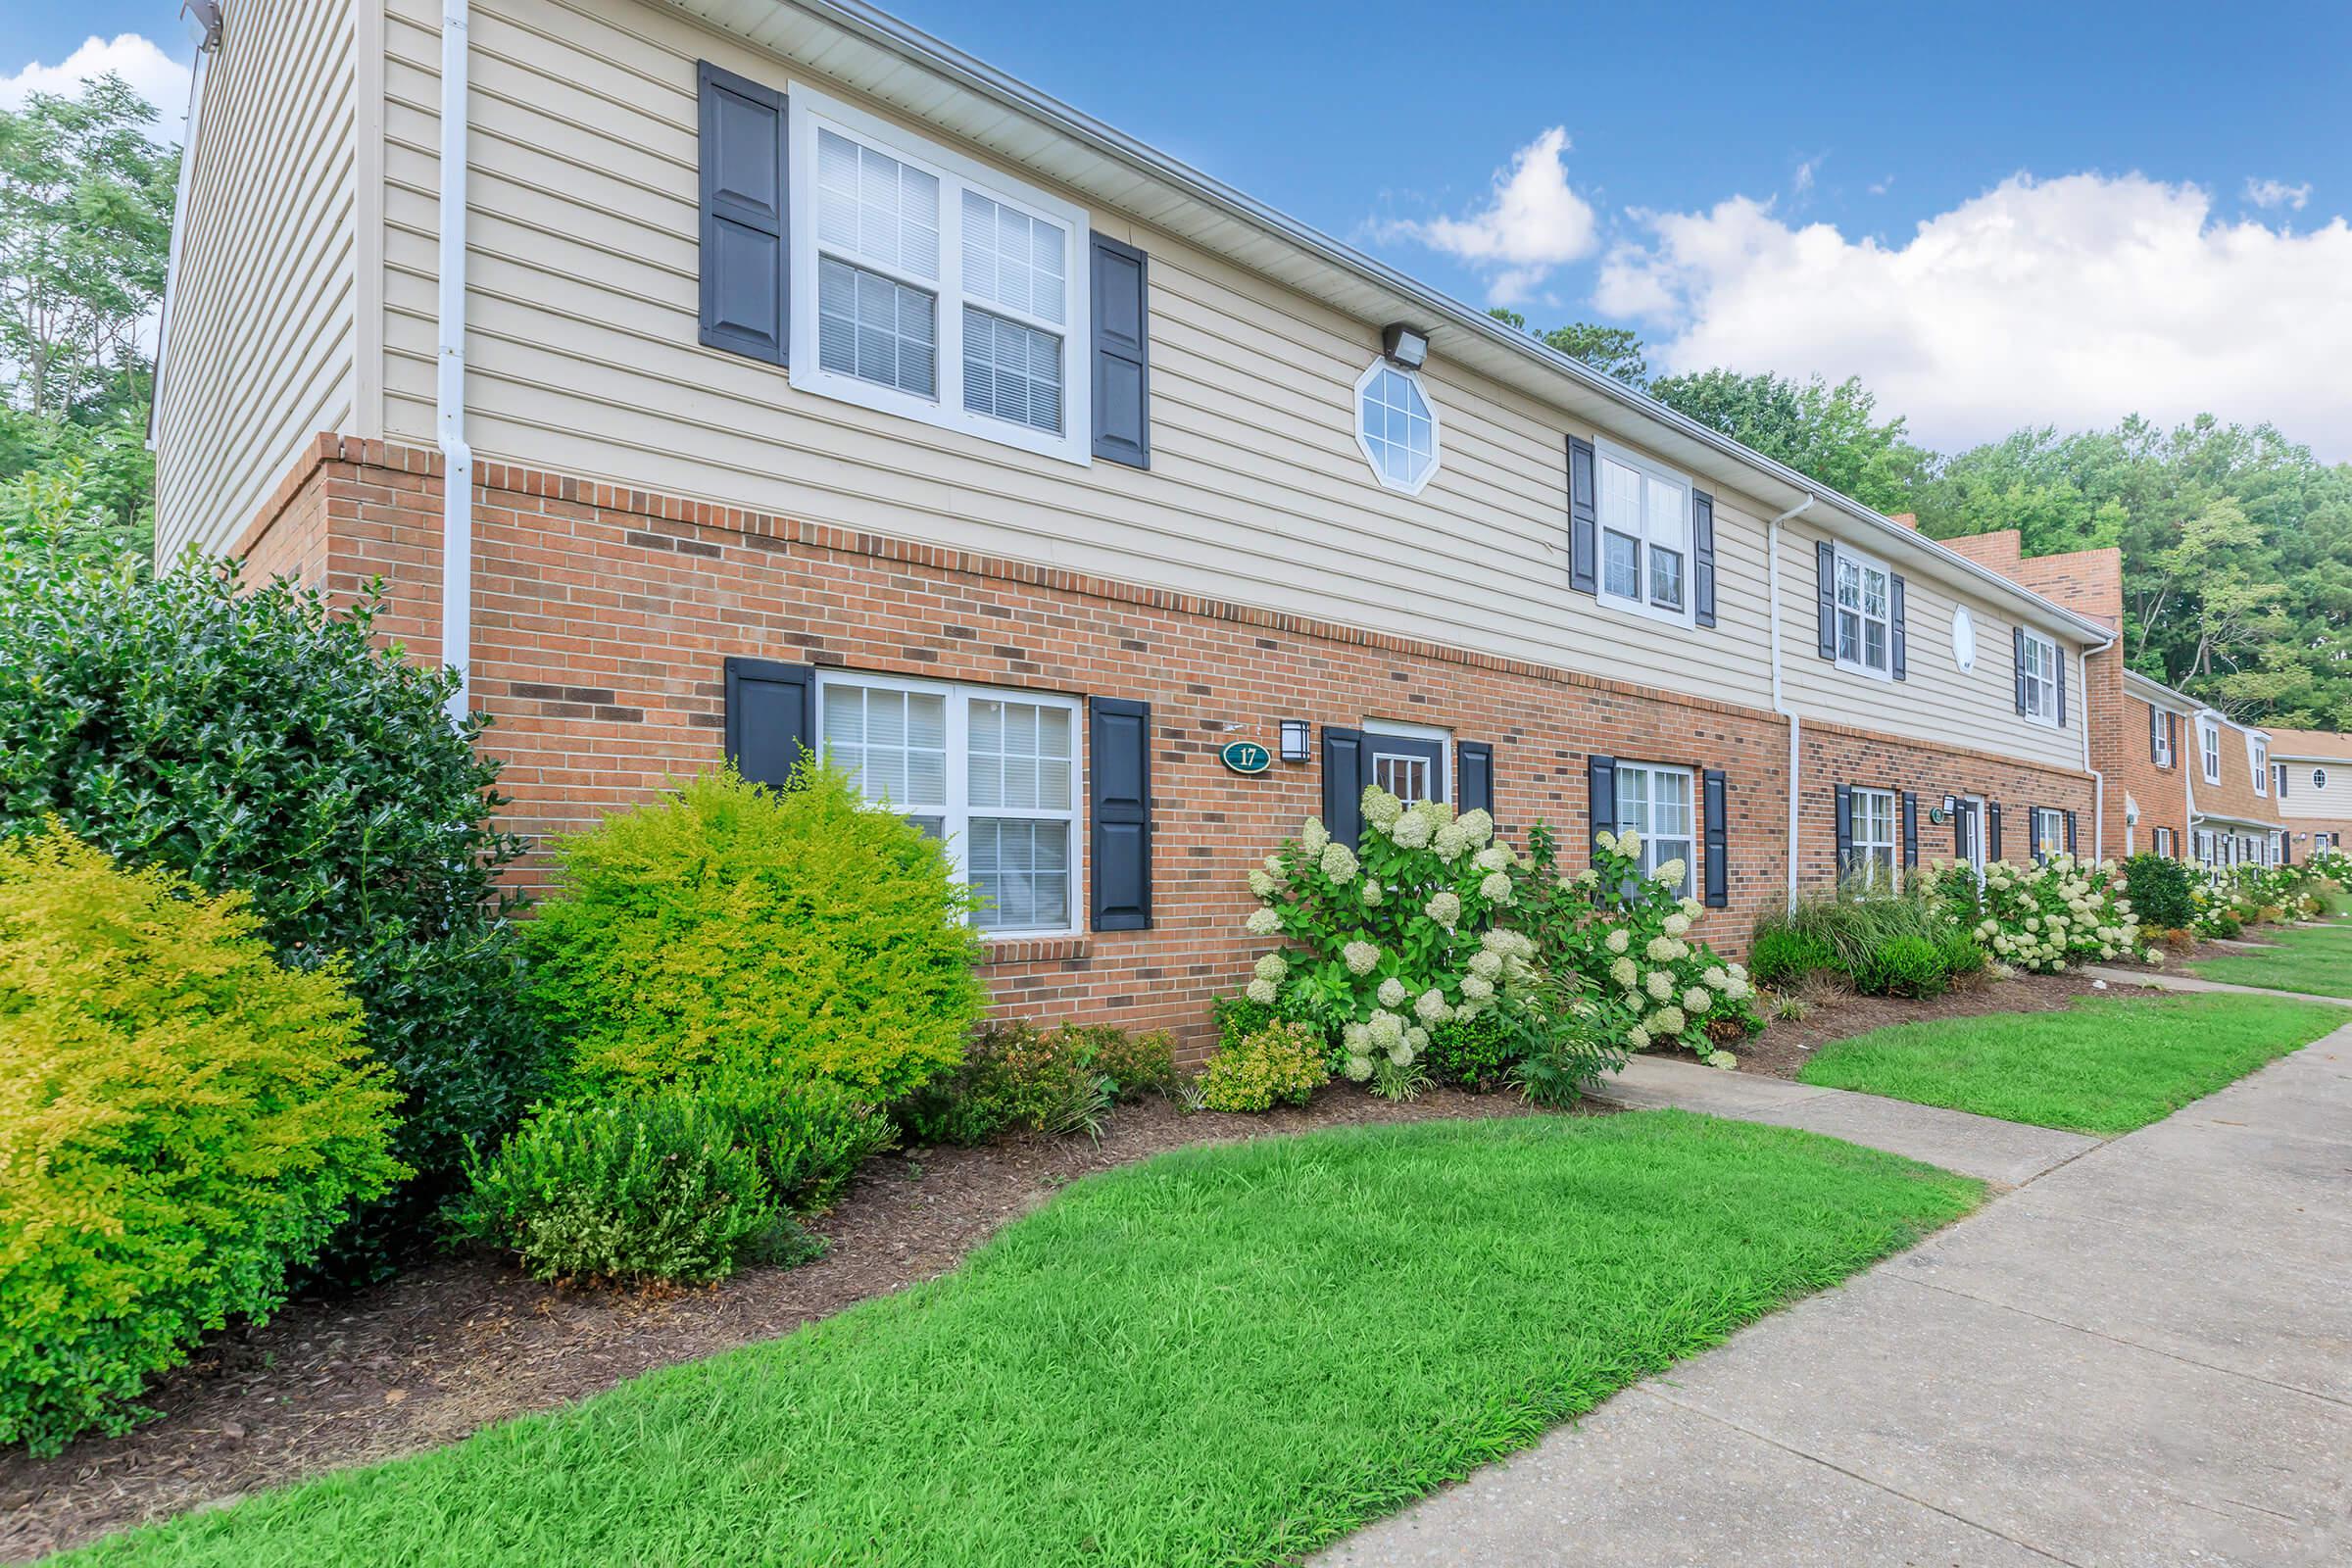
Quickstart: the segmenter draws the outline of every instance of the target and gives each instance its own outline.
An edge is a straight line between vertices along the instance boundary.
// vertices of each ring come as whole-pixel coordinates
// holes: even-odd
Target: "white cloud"
[[[1792,178],[1793,191],[1800,196],[1810,192],[1815,182],[1818,160],[1810,159],[1801,162],[1796,166]]]
[[[1489,204],[1465,217],[1395,221],[1375,226],[1383,239],[1407,238],[1469,263],[1487,275],[1492,303],[1507,305],[1526,301],[1538,291],[1555,269],[1590,256],[1597,246],[1593,209],[1569,183],[1564,158],[1570,144],[1564,127],[1553,126],[1515,153],[1508,168],[1495,171]]]
[[[2258,207],[2268,209],[2283,205],[2294,211],[2301,211],[2307,204],[2312,187],[2309,183],[2290,185],[2277,179],[2248,177],[2244,192],[2246,199]]]
[[[182,138],[190,76],[189,66],[173,59],[153,41],[134,33],[122,33],[110,41],[91,35],[60,64],[27,63],[12,76],[0,77],[0,108],[19,109],[33,92],[72,96],[85,79],[113,72],[157,108],[156,134],[171,141]]]
[[[1830,223],[1790,224],[1760,202],[1735,197],[1704,213],[1628,215],[1648,233],[1604,258],[1593,301],[1603,314],[1640,320],[1655,332],[1650,361],[1674,371],[1710,368],[1861,378],[1928,443],[1950,449],[2043,421],[2068,428],[2103,425],[2134,411],[2167,421],[2209,410],[2234,420],[2271,419],[2331,460],[2352,457],[2352,405],[2342,395],[2342,367],[2352,359],[2352,230],[2340,217],[2310,232],[2214,220],[2210,195],[2196,186],[2086,173],[2040,181],[2023,174],[1920,224],[1906,243],[1847,238]]]

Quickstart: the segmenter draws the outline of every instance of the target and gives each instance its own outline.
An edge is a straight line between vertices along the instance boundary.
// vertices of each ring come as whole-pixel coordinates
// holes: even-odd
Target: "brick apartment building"
[[[2098,844],[2120,815],[2092,710],[2120,685],[2113,605],[1954,552],[886,17],[825,0],[749,0],[697,15],[660,0],[482,0],[455,36],[426,0],[294,0],[232,14],[203,62],[158,378],[159,554],[195,542],[348,595],[380,574],[393,596],[385,633],[466,673],[467,704],[493,716],[514,826],[545,842],[727,759],[773,779],[802,742],[827,747],[876,800],[938,832],[983,895],[990,979],[1004,1007],[1204,1033],[1207,1002],[1240,987],[1254,955],[1244,871],[1310,812],[1347,828],[1364,783],[1492,808],[1508,829],[1641,827],[1653,862],[1685,858],[1706,939],[1738,953],[1758,911],[1839,873]]]

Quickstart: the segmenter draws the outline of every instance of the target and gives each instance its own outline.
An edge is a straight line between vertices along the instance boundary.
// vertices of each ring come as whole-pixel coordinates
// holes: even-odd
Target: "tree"
[[[1652,379],[1647,390],[1665,404],[1837,490],[1883,511],[1908,510],[1914,492],[1931,468],[1933,454],[1908,442],[1904,418],[1876,419],[1876,398],[1852,377],[1833,387],[1818,375],[1803,383],[1770,374],[1745,375],[1720,368]]]
[[[1629,329],[1589,322],[1575,322],[1533,335],[1552,349],[1638,388],[1644,386],[1648,373],[1644,346],[1637,333]],[[1528,330],[1525,318],[1516,312],[1496,307],[1489,315],[1522,331]]]

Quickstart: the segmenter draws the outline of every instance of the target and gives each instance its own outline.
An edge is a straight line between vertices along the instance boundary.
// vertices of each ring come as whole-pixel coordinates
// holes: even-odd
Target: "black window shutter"
[[[1727,776],[1723,770],[1704,770],[1702,786],[1704,850],[1703,901],[1707,907],[1728,907],[1728,822]]]
[[[785,787],[800,762],[804,747],[814,746],[814,667],[742,657],[729,657],[724,663],[726,755],[744,779],[778,788]]]
[[[1614,831],[1616,818],[1615,774],[1616,761],[1613,758],[1595,755],[1589,758],[1588,772],[1592,850],[1596,860],[1599,852],[1598,835],[1604,831]]]
[[[1572,587],[1577,593],[1597,594],[1596,549],[1597,545],[1596,460],[1592,444],[1570,435],[1567,439],[1571,571]]]
[[[2289,770],[2284,763],[2273,764],[2277,795],[2282,799],[2287,796],[2289,788]]]
[[[1093,456],[1144,469],[1150,466],[1149,392],[1148,261],[1143,251],[1097,234],[1092,240],[1091,304],[1093,342]]]
[[[1836,840],[1836,871],[1838,879],[1841,882],[1851,873],[1853,850],[1851,788],[1845,784],[1837,784],[1834,789]]]
[[[1457,767],[1457,807],[1459,810],[1483,809],[1492,814],[1494,808],[1494,776],[1493,748],[1491,744],[1475,742],[1456,742]]]
[[[1089,775],[1092,929],[1102,931],[1142,930],[1151,928],[1151,866],[1150,707],[1144,702],[1112,698],[1089,698]]]
[[[2046,858],[2042,848],[2039,830],[2039,818],[2042,813],[2042,808],[2033,807],[2029,808],[2029,827],[2031,856],[2034,863],[2042,864]]]
[[[1717,579],[1713,505],[1711,495],[1692,491],[1692,589],[1695,625],[1711,628],[1717,624]]]
[[[2179,766],[2178,714],[2168,711],[2165,718],[2168,734],[2168,741],[2173,766]]]
[[[2057,722],[2063,728],[2067,722],[2067,670],[2068,659],[2063,648],[2053,643],[2056,666],[2057,708]]]
[[[787,135],[784,95],[703,61],[698,68],[700,103],[700,342],[779,365],[786,363],[788,334]]]
[[[2023,715],[2027,710],[2026,684],[2026,634],[2023,626],[2013,627],[2014,692],[2015,711]]]
[[[1996,802],[1986,806],[1986,858],[1988,861],[2001,859],[2003,855],[2002,844],[2002,809]]]
[[[1952,814],[1954,833],[1954,851],[1956,859],[1964,858],[1966,851],[1966,826],[1970,814],[1968,806],[1962,804],[1956,808]]]
[[[1904,792],[1900,797],[1902,847],[1902,862],[1905,867],[1917,867],[1920,858],[1918,803],[1916,793]]]
[[[1326,725],[1322,731],[1323,820],[1334,838],[1352,847],[1358,843],[1361,830],[1361,798],[1364,786],[1364,735],[1358,730]]]
[[[2069,809],[2064,812],[2065,851],[2070,856],[2076,855],[2077,847],[2076,811]]]
[[[1907,680],[1907,628],[1905,579],[1899,574],[1890,574],[1889,602],[1890,613],[1890,670],[1892,678],[1898,681]]]
[[[1817,542],[1817,641],[1819,656],[1835,661],[1838,651],[1835,589],[1836,560],[1834,544],[1826,540]]]
[[[2148,710],[2150,753],[2152,762],[2158,761],[2160,755],[2160,734],[2159,730],[2160,716],[2157,709],[2151,704]]]

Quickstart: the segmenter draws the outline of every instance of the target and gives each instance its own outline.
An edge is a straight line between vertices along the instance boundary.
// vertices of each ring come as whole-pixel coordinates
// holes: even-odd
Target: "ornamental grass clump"
[[[1335,1067],[1392,1099],[1409,1098],[1427,1077],[1421,1059],[1437,1029],[1493,1013],[1516,1028],[1541,1028],[1531,940],[1503,923],[1519,892],[1518,857],[1495,837],[1494,820],[1483,808],[1459,814],[1442,802],[1405,803],[1375,786],[1363,792],[1360,845],[1339,843],[1316,817],[1249,875],[1260,906],[1247,922],[1252,936],[1287,938],[1295,947],[1260,956],[1244,1000],[1308,1026],[1332,1047]]]
[[[2151,956],[2140,941],[2139,919],[2116,865],[2059,854],[2036,865],[2019,866],[2002,859],[1985,867],[1981,884],[1969,864],[1936,862],[1929,867],[1939,903],[1998,963],[2030,972],[2056,973],[2082,962]]]
[[[51,1453],[83,1430],[122,1431],[147,1413],[135,1402],[150,1379],[179,1362],[201,1336],[238,1318],[261,1320],[284,1299],[289,1271],[310,1264],[347,1215],[409,1174],[393,1155],[397,1095],[390,1072],[368,1058],[361,1010],[342,965],[291,969],[273,956],[264,923],[239,893],[208,899],[181,878],[160,871],[129,871],[54,825],[44,837],[0,841],[0,1441]]]

